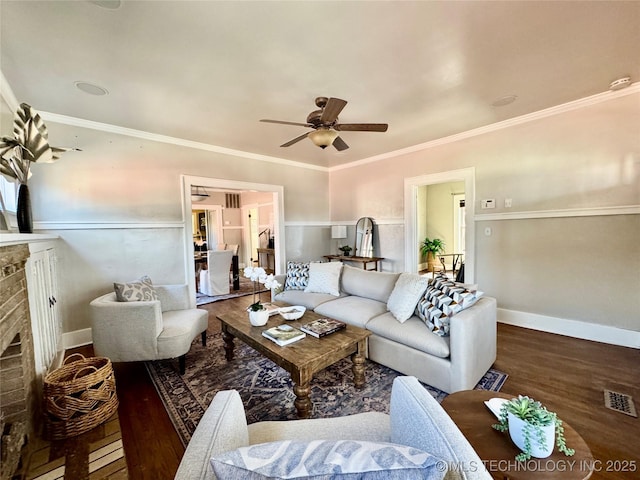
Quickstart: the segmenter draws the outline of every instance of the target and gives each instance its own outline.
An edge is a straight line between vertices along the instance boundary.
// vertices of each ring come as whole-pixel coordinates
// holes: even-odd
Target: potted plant
[[[341,251],[342,251],[344,256],[349,256],[352,249],[353,248],[347,245],[343,245],[345,246],[339,247],[340,252]]]
[[[572,449],[567,447],[562,422],[554,412],[550,412],[541,403],[526,396],[519,396],[503,403],[500,410],[499,424],[493,424],[494,429],[503,432],[508,430],[512,440],[521,451],[515,458],[519,461],[526,461],[532,457],[543,458],[550,456],[553,450],[555,432],[555,443],[559,451],[570,457],[576,452]]]
[[[426,256],[428,268],[426,269],[430,272],[434,271],[437,260],[436,258],[439,253],[444,253],[445,249],[445,245],[443,240],[436,238],[430,240],[427,236],[421,244],[421,251],[422,255]]]
[[[246,267],[243,272],[245,277],[253,281],[253,302],[248,308],[250,323],[254,326],[262,326],[267,323],[269,316],[269,312],[261,302],[259,294],[258,295],[258,299],[256,302],[256,292],[258,283],[264,284],[267,289],[276,289],[281,286],[272,273],[267,275],[263,267]]]

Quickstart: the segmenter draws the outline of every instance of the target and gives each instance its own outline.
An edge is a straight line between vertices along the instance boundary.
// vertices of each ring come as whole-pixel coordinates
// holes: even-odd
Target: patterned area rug
[[[229,294],[214,296],[210,296],[200,293],[196,293],[196,301],[197,305],[203,305],[223,300],[245,296],[253,294],[254,290],[253,282],[241,276],[240,279],[240,286],[239,290],[233,290],[233,286],[231,284]],[[260,289],[255,293],[262,292],[267,292],[268,290],[264,289],[264,285],[260,284]],[[264,302],[268,295],[263,294],[261,296],[266,297],[262,299]]]
[[[234,361],[226,362],[221,334],[209,335],[206,348],[195,340],[187,357],[187,368],[184,376],[179,376],[177,364],[174,360],[146,362],[146,367],[157,390],[185,447],[203,414],[218,390],[237,389],[245,406],[248,423],[269,420],[296,420],[292,383],[287,372],[240,341],[235,342]],[[312,418],[334,417],[369,411],[388,412],[392,382],[400,373],[371,361],[366,362],[366,385],[361,391],[354,388],[350,359],[344,359],[314,376],[311,386],[311,399],[313,403]],[[475,388],[499,391],[507,377],[505,373],[490,369]],[[447,394],[426,384],[426,389],[440,402]]]

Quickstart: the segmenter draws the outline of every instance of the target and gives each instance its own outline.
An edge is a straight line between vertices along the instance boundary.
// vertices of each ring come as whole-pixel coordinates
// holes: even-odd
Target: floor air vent
[[[611,391],[604,389],[604,398],[605,406],[610,409],[626,414],[630,416],[637,417],[637,415],[632,397],[628,395],[621,393]]]

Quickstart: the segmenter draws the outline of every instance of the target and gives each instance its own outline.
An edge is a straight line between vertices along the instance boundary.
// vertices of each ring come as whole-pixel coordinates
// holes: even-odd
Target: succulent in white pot
[[[554,446],[554,439],[559,451],[568,456],[572,456],[576,452],[572,449],[567,447],[562,422],[555,413],[550,411],[538,401],[525,396],[519,396],[503,403],[500,412],[500,423],[492,425],[494,429],[504,432],[508,430],[513,443],[522,451],[515,458],[520,461],[526,461],[532,457],[539,458],[546,458],[552,454]]]

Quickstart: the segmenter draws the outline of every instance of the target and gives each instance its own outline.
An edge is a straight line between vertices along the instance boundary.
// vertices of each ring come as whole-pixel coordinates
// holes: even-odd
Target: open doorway
[[[421,269],[421,263],[420,242],[427,236],[442,238],[449,238],[445,242],[447,254],[459,253],[460,249],[464,249],[465,269],[464,276],[465,282],[472,283],[475,275],[475,251],[474,246],[475,230],[474,226],[475,172],[474,168],[463,169],[409,178],[405,179],[405,271],[416,273]],[[447,195],[439,195],[440,200],[431,202],[437,204],[442,203],[442,209],[447,211],[447,219],[439,222],[435,222],[430,226],[420,219],[425,215],[426,198],[429,186],[434,186],[433,191],[443,190]],[[458,197],[458,208],[451,208],[455,203],[456,195],[464,195],[464,207],[460,208],[460,197]],[[458,215],[458,226],[454,225]]]
[[[182,179],[183,213],[184,226],[185,276],[193,299],[196,295],[195,269],[193,260],[195,251],[193,239],[194,229],[192,210],[200,208],[198,203],[193,203],[191,197],[192,187],[199,186],[211,190],[249,194],[250,192],[269,196],[272,215],[270,224],[273,237],[274,263],[274,269],[276,274],[284,272],[285,252],[284,204],[283,194],[285,189],[280,185],[270,185],[203,177],[188,176],[184,175]],[[241,225],[237,230],[226,226],[223,222],[222,229],[225,239],[228,234],[242,236],[244,231]],[[215,219],[215,223],[219,223],[220,215]],[[226,243],[242,243],[240,240]],[[240,208],[237,214],[240,218]]]

